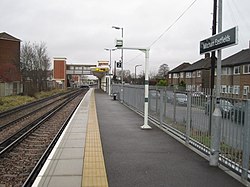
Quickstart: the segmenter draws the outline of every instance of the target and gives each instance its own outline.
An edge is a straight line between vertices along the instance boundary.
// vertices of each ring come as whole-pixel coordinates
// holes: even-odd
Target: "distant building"
[[[230,94],[233,98],[249,98],[250,88],[250,45],[249,48],[232,55],[222,61],[221,82],[221,90],[220,88],[222,94],[226,95]],[[172,70],[168,72],[168,79],[169,85],[174,86],[176,89],[182,80],[186,85],[186,91],[192,91],[196,92],[203,91],[206,89],[211,88],[211,59],[209,53],[207,53],[204,58],[197,61],[192,64],[184,63],[178,66]],[[215,70],[215,85],[217,76]]]
[[[20,61],[20,44],[21,40],[14,37],[5,32],[1,32],[3,33],[0,33],[0,96],[4,96],[20,94],[23,90],[21,82]]]
[[[250,84],[250,45],[249,48],[241,51],[223,60],[222,61],[222,66],[221,87],[221,93],[226,94],[231,94],[235,97],[242,98],[249,98]]]
[[[186,77],[185,79],[184,72],[182,70],[190,66],[191,66],[191,64],[187,62],[185,62],[181,64],[172,70],[168,72],[168,84],[171,86],[179,87],[177,86],[182,82],[180,81],[186,82]]]
[[[54,80],[59,84],[61,88],[74,87],[78,87],[83,84],[92,84],[96,81],[90,80],[89,81],[87,75],[92,75],[91,71],[91,67],[96,67],[96,65],[78,64],[67,64],[67,59],[63,57],[56,57],[54,58],[53,67],[54,65],[53,74],[53,80]]]
[[[186,90],[191,91],[201,91],[205,89],[207,89],[211,87],[211,82],[210,78],[211,76],[211,58],[209,53],[206,53],[204,58],[201,59],[195,62],[190,66],[182,70],[182,72],[184,75],[185,76]]]

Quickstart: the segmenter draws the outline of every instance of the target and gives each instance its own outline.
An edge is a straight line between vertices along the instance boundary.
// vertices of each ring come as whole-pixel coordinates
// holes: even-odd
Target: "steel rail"
[[[75,93],[68,98],[68,100],[55,107],[50,111],[33,122],[32,122],[27,126],[16,133],[15,134],[4,141],[0,143],[0,156],[1,158],[4,154],[12,149],[18,144],[22,141],[30,134],[40,126],[44,122],[54,115],[55,113],[61,109],[76,97],[80,94],[80,92],[76,92],[78,93]]]
[[[60,93],[53,95],[52,96],[37,100],[38,101],[35,101],[19,106],[16,107],[9,110],[8,110],[1,112],[0,113],[0,119],[7,116],[20,111],[27,108],[34,106],[40,103],[42,103],[49,100],[60,96],[69,94],[73,92],[75,92],[75,90],[72,91],[64,93]]]
[[[33,112],[28,113],[23,116],[22,116],[17,119],[15,119],[15,120],[1,126],[0,127],[0,131],[1,131],[6,128],[18,122],[19,121],[20,121],[25,118],[26,118],[31,115],[51,105],[60,100],[62,100],[66,98],[68,96],[64,96],[66,97],[60,98],[57,100],[53,101],[53,102],[41,107],[37,109],[32,111]]]
[[[22,186],[23,187],[31,187],[39,173],[43,166],[50,154],[57,142],[67,125],[75,111],[80,103],[81,102],[79,102],[64,122],[58,133],[56,135],[48,147],[39,160],[36,164],[32,171]]]

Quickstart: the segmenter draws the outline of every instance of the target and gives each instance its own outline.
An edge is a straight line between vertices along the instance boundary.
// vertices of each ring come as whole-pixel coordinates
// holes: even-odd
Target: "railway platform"
[[[64,187],[104,187],[108,186],[113,187],[175,187],[183,186],[190,187],[210,186],[217,187],[239,187],[244,185],[229,175],[224,171],[216,167],[210,167],[207,160],[206,160],[150,123],[152,130],[143,130],[139,127],[143,124],[143,118],[122,104],[118,101],[113,99],[101,90],[90,89],[80,104],[62,135],[38,176],[33,186]]]

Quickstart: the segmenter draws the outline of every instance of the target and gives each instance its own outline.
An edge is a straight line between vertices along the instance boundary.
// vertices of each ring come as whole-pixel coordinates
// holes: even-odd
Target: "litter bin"
[[[116,100],[117,96],[117,93],[113,93],[113,100]]]

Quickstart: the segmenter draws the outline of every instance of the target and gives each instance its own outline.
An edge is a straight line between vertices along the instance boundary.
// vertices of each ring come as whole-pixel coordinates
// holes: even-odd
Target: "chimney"
[[[205,53],[205,58],[209,58],[210,57],[210,53]]]

